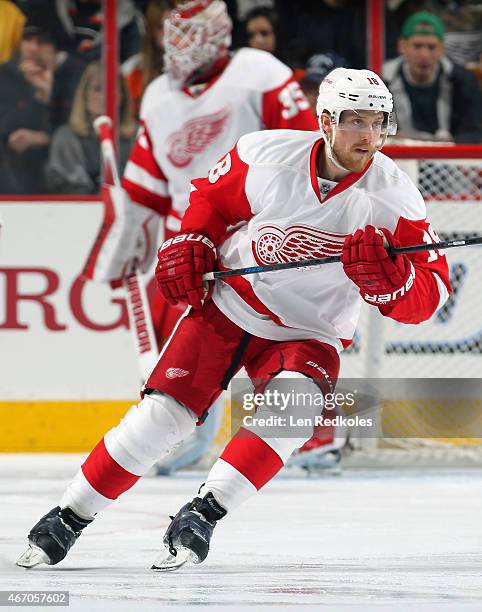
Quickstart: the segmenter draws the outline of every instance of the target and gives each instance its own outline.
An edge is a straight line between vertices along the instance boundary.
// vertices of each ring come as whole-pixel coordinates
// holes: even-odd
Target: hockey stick
[[[326,257],[314,259],[251,267],[241,268],[231,270],[210,272],[203,275],[203,280],[210,280],[221,279],[236,276],[241,276],[258,273],[269,272],[288,269],[313,266],[339,262],[341,261],[341,255],[335,255]],[[422,244],[403,247],[392,248],[388,248],[387,252],[391,255],[447,249],[457,247],[477,245],[482,244],[482,236],[472,238],[453,240],[430,244]]]
[[[140,373],[143,381],[147,378],[158,359],[158,351],[146,291],[140,271],[136,268],[124,281],[129,319],[129,324],[137,353]],[[121,188],[113,140],[111,117],[101,116],[94,121],[94,127],[99,137],[104,168],[104,184]]]

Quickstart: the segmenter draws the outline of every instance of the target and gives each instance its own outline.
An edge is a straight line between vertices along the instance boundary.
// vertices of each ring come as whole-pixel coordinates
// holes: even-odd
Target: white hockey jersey
[[[198,230],[206,233],[219,245],[219,269],[230,269],[340,254],[345,236],[369,224],[389,229],[401,243],[406,245],[434,241],[436,237],[427,220],[424,199],[409,178],[391,159],[378,152],[363,173],[348,175],[322,198],[316,171],[317,150],[325,145],[320,133],[291,130],[256,132],[242,137],[235,148],[210,170],[207,178],[194,180],[189,207],[183,219],[182,231]],[[293,269],[229,278],[215,284],[213,301],[229,319],[253,335],[274,340],[317,339],[341,349],[350,343],[356,327],[362,298],[356,285],[345,275],[341,262],[315,267]],[[434,251],[414,254],[409,256],[417,273],[413,286],[402,300],[380,307],[381,313],[406,323],[417,323],[428,318],[447,299],[450,286],[445,257]],[[235,230],[223,237],[227,227],[236,225]]]
[[[124,173],[123,186],[133,201],[153,209],[162,215],[167,215],[166,228],[178,232],[181,218],[188,204],[190,179],[205,175],[221,156],[231,149],[243,134],[264,129],[287,128],[312,130],[317,128],[316,119],[290,69],[270,54],[259,50],[246,48],[236,52],[222,73],[209,82],[201,93],[193,95],[194,88],[177,90],[171,88],[167,76],[162,75],[150,84],[143,98],[141,110],[142,125]]]

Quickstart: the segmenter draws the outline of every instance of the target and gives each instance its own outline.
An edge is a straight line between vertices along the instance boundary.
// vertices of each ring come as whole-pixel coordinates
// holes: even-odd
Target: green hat
[[[406,39],[414,35],[432,35],[438,37],[442,42],[444,38],[444,24],[436,15],[426,11],[421,11],[410,16],[404,23],[402,27],[401,38]]]

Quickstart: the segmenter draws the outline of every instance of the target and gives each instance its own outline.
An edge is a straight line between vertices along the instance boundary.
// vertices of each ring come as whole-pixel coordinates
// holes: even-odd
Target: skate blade
[[[29,544],[29,548],[24,552],[16,562],[16,565],[21,567],[28,568],[32,568],[42,563],[49,564],[50,560],[44,551],[38,547],[34,545]]]
[[[192,551],[183,547],[178,547],[176,556],[172,555],[167,549],[161,552],[151,567],[152,570],[159,571],[173,571],[181,567],[192,559]]]

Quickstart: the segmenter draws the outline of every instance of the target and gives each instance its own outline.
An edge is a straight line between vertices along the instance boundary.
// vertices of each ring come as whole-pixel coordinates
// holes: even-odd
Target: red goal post
[[[383,153],[394,159],[417,159],[421,160],[426,159],[478,159],[482,167],[482,145],[474,144],[448,144],[444,143],[412,141],[412,143],[402,144],[388,144],[384,146]]]
[[[382,149],[383,153],[390,157],[404,170],[408,173],[421,192],[427,203],[434,200],[443,201],[480,201],[482,196],[482,145],[471,145],[441,144],[434,142],[405,141],[406,144],[389,144]]]

